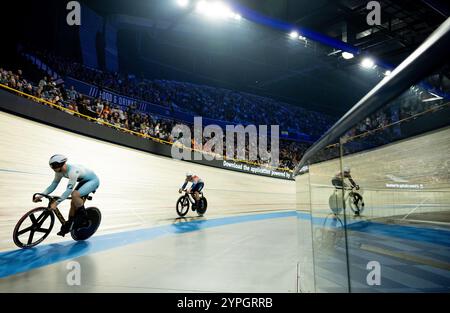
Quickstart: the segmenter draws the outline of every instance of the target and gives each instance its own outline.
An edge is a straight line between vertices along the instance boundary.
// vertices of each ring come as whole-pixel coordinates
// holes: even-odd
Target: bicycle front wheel
[[[54,214],[52,211],[45,207],[38,207],[28,212],[19,220],[14,229],[13,234],[13,240],[16,245],[21,248],[30,248],[35,246],[42,242],[50,233],[53,227],[55,219]]]
[[[352,196],[348,198],[348,203],[351,210],[356,214],[360,214],[363,212],[364,208],[364,203],[362,199],[358,201],[355,200],[357,199],[353,196]]]
[[[188,200],[187,196],[183,196],[179,198],[176,204],[176,208],[177,214],[181,217],[185,216],[188,213],[190,205],[189,198]]]

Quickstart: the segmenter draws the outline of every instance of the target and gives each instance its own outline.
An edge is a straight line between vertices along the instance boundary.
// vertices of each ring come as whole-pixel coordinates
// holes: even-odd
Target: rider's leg
[[[57,234],[61,236],[63,236],[69,232],[74,224],[75,218],[75,214],[77,209],[80,205],[80,200],[82,206],[83,202],[83,201],[78,191],[76,190],[74,191],[73,191],[71,195],[72,197],[71,204],[71,208],[70,208],[68,220],[62,225],[60,230]]]
[[[77,187],[75,191],[72,194],[71,213],[70,211],[71,216],[76,217],[77,215],[82,219],[86,216],[86,212],[84,209],[84,205],[87,196],[91,193],[95,192],[99,186],[99,182],[98,178],[96,178],[85,182]],[[84,213],[82,214],[76,214],[78,213]]]
[[[357,216],[361,215],[360,214],[360,208],[359,203],[362,199],[362,196],[360,195],[356,192],[351,192],[350,195],[353,199],[353,203],[354,203],[356,209],[355,214]]]
[[[349,201],[352,201],[354,205],[357,205],[357,198],[355,197],[353,192],[351,191],[348,192],[348,197],[350,198]]]
[[[197,208],[199,201],[199,195],[198,191],[193,191],[193,194],[192,195],[195,202],[193,207],[194,208],[192,209]]]
[[[200,182],[196,184],[194,191],[194,198],[196,202],[196,205],[198,205],[200,198],[200,193],[204,186],[204,183]]]
[[[355,205],[357,205],[362,201],[362,197],[359,193],[355,192],[353,192],[354,201]]]
[[[60,232],[57,234],[63,236],[69,232],[74,223],[76,214],[79,209],[82,208],[84,209],[84,201],[83,197],[88,195],[89,193],[93,192],[98,188],[99,184],[99,179],[94,179],[89,181],[81,183],[77,185],[76,190],[72,192],[71,208],[69,214],[69,218],[67,222],[62,226]]]
[[[358,193],[356,193],[357,197],[358,197],[358,201],[362,203],[364,205],[363,201],[363,197]]]
[[[358,193],[356,193],[356,195],[358,198],[358,206],[357,204],[358,208],[358,216],[363,209],[364,211],[364,201],[362,196]]]
[[[72,192],[71,208],[68,216],[74,218],[78,209],[84,206],[84,201],[79,191],[77,190],[76,190]]]
[[[194,194],[194,198],[196,202],[198,202],[200,198],[200,195],[198,191],[195,191]]]
[[[83,206],[84,202],[79,192],[79,191],[76,190],[71,193],[72,198],[71,203],[71,207],[69,213],[69,217],[65,224],[62,225],[60,231],[56,234],[63,236],[69,232],[74,224],[76,218],[75,216],[78,209]]]

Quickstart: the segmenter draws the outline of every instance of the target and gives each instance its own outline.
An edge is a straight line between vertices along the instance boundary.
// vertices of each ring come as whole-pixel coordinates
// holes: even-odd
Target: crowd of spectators
[[[204,117],[237,123],[252,124],[280,125],[280,129],[287,132],[307,134],[314,138],[318,137],[335,122],[335,118],[313,111],[306,110],[300,107],[280,102],[270,98],[219,88],[183,82],[164,80],[150,80],[137,78],[133,75],[124,75],[90,68],[66,58],[49,53],[35,52],[36,56],[62,76],[69,76],[88,83],[93,84],[102,89],[108,89],[121,94],[155,104],[177,109]]]
[[[21,69],[15,73],[0,68],[0,83],[35,97],[68,109],[73,112],[78,112],[82,116],[87,116],[99,123],[123,129],[130,130],[144,136],[149,136],[173,143],[175,139],[171,136],[172,128],[180,122],[155,115],[138,111],[135,106],[131,106],[124,108],[109,103],[98,98],[97,99],[91,98],[76,91],[72,85],[68,90],[63,85],[58,83],[50,77],[43,77],[37,84],[33,84],[24,78]],[[279,146],[280,158],[279,168],[293,169],[303,153],[308,148],[309,144],[285,140],[281,140]],[[209,138],[203,138],[203,145],[202,149],[206,152],[214,152],[222,155],[226,155],[226,142],[223,143],[223,151],[206,151],[204,145]],[[262,165],[269,165],[271,159],[263,159],[259,156],[255,163]],[[244,153],[248,156],[251,149],[256,147],[250,147],[247,139]],[[191,128],[191,134],[194,134],[193,129],[193,125],[186,125]],[[195,148],[193,139],[191,148]],[[238,155],[234,150],[234,157]]]
[[[401,136],[401,128],[398,126],[399,122],[408,120],[429,111],[437,110],[447,103],[448,105],[448,100],[444,99],[438,99],[434,101],[424,101],[432,95],[422,88],[414,86],[392,102],[389,103],[386,107],[367,117],[348,132],[347,135],[350,138],[362,138],[367,141],[366,137],[371,137],[376,141],[376,145],[383,144],[390,142]]]

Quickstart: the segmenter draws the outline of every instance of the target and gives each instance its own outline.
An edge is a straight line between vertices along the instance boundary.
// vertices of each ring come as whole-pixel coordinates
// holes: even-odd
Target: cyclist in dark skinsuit
[[[190,188],[189,187],[188,192],[192,192],[195,200],[195,206],[197,206],[198,202],[200,199],[200,192],[203,188],[204,187],[204,183],[202,179],[196,175],[189,172],[187,173],[186,174],[186,178],[184,183],[180,189],[179,188],[179,193],[181,193],[186,187],[189,182],[193,183],[192,184]]]

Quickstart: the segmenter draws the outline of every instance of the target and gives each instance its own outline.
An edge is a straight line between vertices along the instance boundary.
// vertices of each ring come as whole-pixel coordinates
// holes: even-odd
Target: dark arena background
[[[16,2],[4,9],[0,70],[0,293],[44,292],[147,293],[450,293],[450,7],[448,1],[278,0],[120,0],[74,1]],[[62,179],[57,188],[46,189],[54,178]]]

